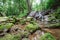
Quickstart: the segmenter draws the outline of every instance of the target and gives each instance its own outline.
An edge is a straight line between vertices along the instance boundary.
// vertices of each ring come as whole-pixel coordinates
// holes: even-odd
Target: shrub
[[[27,31],[23,31],[25,32],[21,32],[23,37],[28,37],[30,33]]]
[[[54,23],[56,24],[51,24],[47,26],[54,28],[55,27],[59,27],[60,25],[60,23]]]
[[[28,24],[25,29],[30,32],[32,32],[37,29],[38,29],[38,25],[36,24]]]
[[[46,33],[40,37],[40,40],[56,40],[50,33]]]
[[[0,30],[8,29],[12,27],[13,25],[13,23],[8,23],[4,24],[1,24],[0,26]]]
[[[36,24],[36,20],[32,17],[27,17],[27,21],[31,23],[32,24]]]
[[[26,23],[26,19],[20,19],[20,24],[22,24],[22,25]]]
[[[56,11],[51,14],[50,15],[49,20],[53,20],[60,19],[60,7],[59,7],[55,10]]]
[[[9,34],[5,35],[5,36],[0,38],[0,40],[20,40],[21,38],[20,34],[12,35],[13,34]]]

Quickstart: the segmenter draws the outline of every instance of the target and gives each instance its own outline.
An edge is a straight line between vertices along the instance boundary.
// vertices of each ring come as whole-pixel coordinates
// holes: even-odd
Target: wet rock
[[[0,22],[7,21],[8,19],[8,17],[0,17]]]

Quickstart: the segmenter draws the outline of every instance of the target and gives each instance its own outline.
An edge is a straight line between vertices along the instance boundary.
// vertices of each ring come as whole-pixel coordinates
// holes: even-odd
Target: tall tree
[[[31,7],[30,0],[26,0],[28,7],[29,13],[31,11]]]

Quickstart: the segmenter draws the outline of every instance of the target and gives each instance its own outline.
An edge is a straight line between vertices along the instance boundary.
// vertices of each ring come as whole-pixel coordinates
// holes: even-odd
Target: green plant
[[[22,25],[26,23],[26,19],[20,19],[20,24],[22,24]]]
[[[14,34],[12,40],[21,40],[21,35],[20,34],[16,34],[15,36]]]
[[[50,20],[52,18],[52,19],[60,19],[60,7],[57,8],[52,14],[50,14],[51,17],[50,17]],[[54,17],[54,18],[53,18]]]
[[[53,28],[56,27],[60,27],[60,23],[56,23],[54,24],[49,24],[48,26]]]
[[[13,23],[8,23],[4,24],[1,24],[0,26],[0,30],[8,29],[12,27],[13,25]]]
[[[36,24],[28,24],[25,29],[30,32],[32,32],[37,29],[38,29],[38,25]]]
[[[26,10],[25,10],[19,14],[18,17],[19,18],[25,17],[27,15],[28,11]]]
[[[25,37],[28,37],[30,33],[27,31],[25,31],[21,34]]]
[[[26,20],[32,24],[37,24],[35,19],[32,17],[27,17],[27,19]]]
[[[50,33],[46,33],[40,37],[40,40],[56,40]]]
[[[19,34],[14,35],[10,34],[9,34],[5,35],[5,36],[0,38],[0,40],[21,40],[21,35]]]

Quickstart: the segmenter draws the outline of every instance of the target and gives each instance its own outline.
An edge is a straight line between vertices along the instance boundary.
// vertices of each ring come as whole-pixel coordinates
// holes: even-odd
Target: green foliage
[[[36,24],[36,19],[35,21],[32,17],[28,17],[26,20],[30,23],[27,25],[26,25],[25,29],[30,32],[32,32],[38,29],[39,27],[37,23]]]
[[[12,27],[14,25],[11,23],[7,23],[5,24],[1,24],[0,26],[0,30],[8,29]]]
[[[19,12],[21,13],[17,16],[20,18],[25,17],[27,15],[28,11],[26,10],[22,11],[24,12]]]
[[[60,6],[60,0],[40,0],[40,4],[38,5],[39,4],[33,5],[31,6],[35,6],[33,8],[33,10],[43,11],[41,10],[53,9],[57,7],[58,6]],[[33,2],[34,2],[34,1],[33,0]]]
[[[60,27],[60,23],[55,23],[53,24],[49,24],[48,27],[55,28],[56,27]]]
[[[25,29],[30,32],[32,32],[39,28],[37,24],[28,24]]]
[[[28,37],[30,33],[28,31],[24,31],[23,33],[22,31],[22,35],[25,37]]]
[[[46,0],[45,5],[46,9],[52,8],[52,7],[56,1],[52,0]]]
[[[46,33],[40,37],[40,40],[56,40],[50,33]]]
[[[5,35],[4,37],[0,38],[0,40],[21,40],[21,35],[19,34],[14,35],[10,34]]]
[[[53,13],[48,16],[50,16],[49,19],[50,21],[58,19],[59,21],[60,17],[60,7],[58,7],[55,11],[54,13],[53,11]]]
[[[27,16],[28,11],[28,7],[26,1],[27,0],[16,0],[18,1],[14,0],[2,0],[4,1],[1,0],[0,3],[1,1],[0,5],[1,3],[0,9],[0,13],[2,13],[6,15],[7,16],[12,16],[15,15],[13,16],[24,17],[26,14]]]
[[[26,23],[26,19],[20,19],[20,24],[22,24],[22,25]]]
[[[53,17],[54,15],[56,19],[60,19],[60,7],[58,7],[52,15]]]
[[[60,7],[58,7],[53,13],[49,15],[50,17],[48,19],[50,22],[51,23],[53,24],[49,24],[48,27],[54,27],[52,28],[59,27],[60,25],[60,21],[59,23],[60,19]]]
[[[37,24],[36,20],[32,17],[28,17],[26,20],[32,24],[35,24],[33,25]]]

